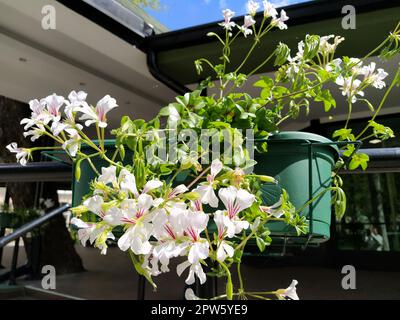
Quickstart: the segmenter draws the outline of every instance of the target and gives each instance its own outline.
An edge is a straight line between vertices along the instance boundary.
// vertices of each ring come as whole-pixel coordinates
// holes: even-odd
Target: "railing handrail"
[[[31,231],[35,228],[40,226],[56,216],[66,211],[70,208],[70,204],[65,204],[32,221],[29,222],[20,227],[15,230],[10,234],[1,238],[0,239],[0,249],[4,247],[4,246],[22,236]]]
[[[16,182],[26,182],[49,181],[70,181],[72,177],[72,166],[65,163],[55,162],[32,162],[24,166],[17,163],[0,163],[0,182],[7,182],[11,181]]]

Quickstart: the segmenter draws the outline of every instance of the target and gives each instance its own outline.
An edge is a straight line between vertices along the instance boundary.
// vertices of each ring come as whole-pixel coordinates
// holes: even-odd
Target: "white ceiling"
[[[120,107],[110,114],[111,127],[117,125],[121,115],[126,114],[138,118],[150,118],[166,103],[174,98],[174,93],[152,77],[147,68],[145,54],[109,32],[53,0],[0,0],[0,94],[18,100],[26,102],[33,98],[39,98],[55,92],[65,96],[72,90],[82,89],[88,93],[88,100],[93,103],[108,93],[116,98]],[[56,8],[56,30],[45,30],[41,27],[42,7],[50,4]]]

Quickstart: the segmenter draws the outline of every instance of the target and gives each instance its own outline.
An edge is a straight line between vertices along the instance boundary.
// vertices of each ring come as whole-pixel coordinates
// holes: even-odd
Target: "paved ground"
[[[342,290],[341,285],[342,276],[340,270],[312,267],[267,267],[243,266],[247,290],[271,290],[279,288],[286,288],[293,278],[299,281],[298,290],[299,296],[303,299],[400,299],[400,272],[382,272],[357,270],[357,290]],[[115,248],[111,248],[106,256],[101,256],[98,250],[91,248],[83,248],[78,245],[77,249],[83,260],[87,271],[79,274],[61,275],[57,277],[57,292],[88,299],[136,299],[137,277],[127,256]],[[180,279],[175,272],[171,272],[155,279],[159,289],[154,293],[148,284],[146,287],[146,299],[182,299],[184,278]],[[9,266],[12,247],[6,247],[3,265]],[[40,281],[28,283],[40,288]],[[23,263],[25,258],[21,255],[19,264]],[[223,288],[223,282],[219,283],[219,288]],[[171,265],[171,270],[175,270],[175,265]]]

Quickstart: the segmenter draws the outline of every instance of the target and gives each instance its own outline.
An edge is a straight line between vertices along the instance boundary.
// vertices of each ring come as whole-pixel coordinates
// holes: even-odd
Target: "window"
[[[338,243],[338,249],[343,250],[391,251],[400,251],[400,208],[399,204],[400,178],[400,173],[369,173],[367,174],[351,174],[342,176],[344,183],[344,189],[348,199],[352,199],[347,204],[347,211],[342,221],[337,223],[336,227]]]

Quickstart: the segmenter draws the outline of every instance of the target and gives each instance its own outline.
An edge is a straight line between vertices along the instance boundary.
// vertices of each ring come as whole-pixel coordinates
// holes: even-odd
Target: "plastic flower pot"
[[[273,176],[288,193],[289,197],[296,209],[302,208],[307,202],[331,185],[331,176],[332,170],[339,156],[339,151],[334,142],[322,136],[310,133],[290,131],[274,134],[268,138],[268,153],[255,155],[256,164],[255,173]],[[282,222],[272,222],[268,224],[272,236],[285,238],[297,243],[319,243],[328,240],[330,236],[331,210],[331,192],[327,191],[310,205],[302,210],[301,215],[306,217],[308,224],[308,234],[302,237],[298,237],[295,230]]]

